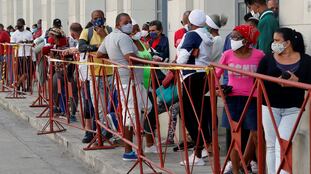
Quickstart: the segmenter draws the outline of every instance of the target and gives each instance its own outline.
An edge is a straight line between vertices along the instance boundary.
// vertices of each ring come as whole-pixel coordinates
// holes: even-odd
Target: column
[[[42,5],[40,2],[39,4],[37,0],[29,0],[29,10],[30,8],[29,13],[30,18],[29,20],[31,24],[33,24],[37,23],[38,20],[42,18]]]
[[[287,27],[292,28],[299,32],[303,33],[304,40],[307,47],[307,53],[310,54],[311,52],[311,45],[310,47],[311,39],[311,0],[292,1],[290,0],[281,0],[279,5],[280,11],[279,18],[281,27]],[[293,141],[293,173],[309,173],[310,169],[309,163],[310,161],[310,150],[309,145],[310,147],[310,141],[309,137],[310,133],[309,119],[310,119],[308,114],[310,109],[311,108],[307,107],[306,111],[305,111],[300,123],[299,129]],[[308,103],[307,106],[311,106]]]
[[[65,32],[68,33],[69,31],[68,27],[69,23],[68,16],[69,12],[68,11],[68,0],[51,0],[51,4],[50,9],[51,7],[51,12],[50,19],[51,23],[47,25],[49,25],[52,26],[53,20],[56,18],[60,19],[62,21],[62,25]]]
[[[106,2],[103,0],[91,0],[93,1],[85,0],[80,0],[80,21],[83,27],[84,26],[90,21],[91,21],[91,15],[92,11],[97,10],[102,10],[104,11],[106,16],[107,16],[106,11]]]
[[[80,18],[80,1],[74,0],[69,0],[68,3],[68,14],[69,12],[68,16],[69,24],[73,23],[74,22],[79,22]]]
[[[44,32],[49,28],[51,27],[52,23],[51,16],[50,18],[51,14],[51,0],[41,0],[42,17],[42,24],[43,32]]]

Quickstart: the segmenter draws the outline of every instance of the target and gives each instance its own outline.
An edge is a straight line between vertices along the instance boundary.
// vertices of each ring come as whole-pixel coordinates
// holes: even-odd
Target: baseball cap
[[[57,18],[53,20],[53,26],[58,27],[62,27],[61,20]]]

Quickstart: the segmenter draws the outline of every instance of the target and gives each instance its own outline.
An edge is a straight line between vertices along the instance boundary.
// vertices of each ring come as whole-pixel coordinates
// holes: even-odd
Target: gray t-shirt
[[[130,36],[125,34],[118,29],[116,29],[111,33],[105,37],[104,41],[100,46],[98,50],[100,52],[106,54],[108,54],[110,60],[123,65],[129,65],[129,63],[124,56],[131,53],[136,54],[138,50]],[[130,73],[129,69],[125,68],[119,68],[119,73],[121,80],[122,84],[128,84]],[[135,80],[137,83],[141,83],[142,78],[143,74],[142,75],[142,70],[138,69],[140,70],[135,70]]]

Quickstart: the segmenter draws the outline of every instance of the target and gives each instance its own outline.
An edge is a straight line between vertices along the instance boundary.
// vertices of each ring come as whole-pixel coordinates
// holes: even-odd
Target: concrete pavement
[[[12,113],[7,111],[0,107],[0,173],[3,174],[70,174],[90,174],[94,172],[85,164],[80,160],[74,158],[74,156],[61,146],[45,136],[36,136],[37,130],[33,129],[29,124],[22,120]]]
[[[121,147],[111,150],[84,151],[83,149],[86,145],[82,144],[81,141],[84,133],[80,130],[69,127],[66,132],[54,134],[50,134],[46,136],[38,136],[44,139],[48,137],[62,145],[64,149],[59,151],[68,151],[72,156],[81,160],[87,164],[93,169],[95,173],[103,173],[107,174],[118,173],[122,174],[127,172],[131,168],[133,164],[132,162],[126,162],[122,161],[121,156],[124,149]],[[35,118],[44,108],[30,108],[29,105],[35,100],[35,96],[27,96],[26,99],[5,99],[6,93],[0,93],[0,105],[5,108],[6,108],[20,117],[27,121],[30,125],[38,130],[41,130],[47,120]],[[181,159],[181,153],[172,152],[172,148],[168,148],[168,151],[165,165],[175,173],[181,174],[185,173],[185,169],[178,164]],[[207,166],[197,167],[194,168],[194,173],[199,174],[213,173],[212,172],[211,164],[213,159],[208,159]],[[154,161],[158,162],[159,160],[156,155],[147,155],[147,157]],[[37,137],[35,130],[32,135],[29,135],[29,139]],[[145,167],[144,173],[150,173],[152,172]],[[139,173],[138,167],[131,173]],[[225,140],[221,139],[221,146],[224,146],[224,141]],[[42,148],[39,145],[38,148]]]

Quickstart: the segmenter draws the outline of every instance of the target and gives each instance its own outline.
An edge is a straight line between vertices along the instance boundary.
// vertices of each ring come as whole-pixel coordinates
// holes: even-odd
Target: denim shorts
[[[0,62],[3,62],[4,60],[4,56],[2,55],[0,55]]]
[[[243,111],[247,101],[248,97],[244,96],[227,96],[226,99],[227,105],[233,121],[238,122],[241,117]],[[242,123],[242,127],[245,129],[250,130],[257,130],[257,111],[256,98],[252,98],[251,102],[248,109],[246,113],[246,117],[244,119]],[[224,110],[222,118],[222,126],[228,129],[230,129],[230,127],[229,120],[228,120],[226,112]]]

